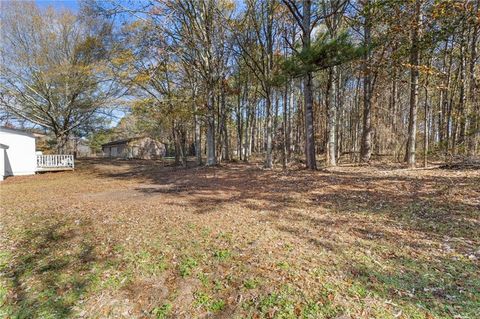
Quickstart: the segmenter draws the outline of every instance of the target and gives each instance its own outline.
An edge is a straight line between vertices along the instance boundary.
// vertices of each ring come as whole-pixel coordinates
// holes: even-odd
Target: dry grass
[[[173,169],[154,162],[117,161],[112,163],[91,160],[81,162],[77,171],[10,178],[1,183],[0,249],[0,317],[23,318],[299,318],[479,318],[480,311],[480,172],[473,170],[406,170],[393,167],[341,167],[327,171],[264,171],[254,165],[231,164],[218,168]]]

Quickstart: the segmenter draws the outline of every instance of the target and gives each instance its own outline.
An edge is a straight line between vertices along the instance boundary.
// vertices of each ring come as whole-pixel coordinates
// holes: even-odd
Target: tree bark
[[[370,10],[371,0],[366,0],[364,5],[366,9],[364,25],[364,44],[366,48],[364,56],[363,99],[364,103],[363,112],[363,125],[361,141],[360,154],[361,162],[366,163],[370,161],[372,150],[372,136],[371,117],[372,83],[370,66],[371,54],[371,23]]]
[[[480,26],[477,19],[472,28],[472,33],[470,46],[469,67],[469,101],[468,105],[471,116],[470,122],[472,126],[470,130],[468,148],[468,155],[474,155],[478,152],[477,148],[480,141],[480,105],[478,96],[477,79],[475,72],[475,67],[477,62],[478,38]],[[480,8],[480,0],[475,1],[474,16],[478,16]]]
[[[209,88],[209,92],[207,94],[208,101],[207,110],[208,114],[207,115],[207,158],[206,166],[213,166],[217,164],[216,154],[215,131],[215,101],[213,89]]]
[[[56,150],[58,154],[67,154],[68,148],[69,135],[64,133],[59,132],[59,133],[56,134]]]
[[[316,170],[316,157],[314,135],[314,131],[313,120],[314,116],[313,111],[313,94],[312,73],[308,71],[303,80],[304,90],[304,100],[305,132],[305,143],[306,163],[307,169]],[[312,0],[303,0],[303,49],[308,50],[311,45],[311,10]]]
[[[288,141],[287,123],[288,119],[287,115],[288,99],[288,81],[285,85],[284,92],[282,108],[283,114],[282,131],[283,135],[282,152],[282,167],[284,170],[287,168],[288,162],[288,157],[287,159],[288,153],[288,144],[287,139]]]
[[[272,112],[271,93],[267,93],[266,102],[265,100],[266,108],[266,126],[265,147],[266,147],[265,160],[264,167],[268,169],[273,168],[272,153]]]
[[[415,154],[416,156],[416,142],[417,120],[419,76],[419,72],[418,68],[419,64],[419,36],[421,15],[420,0],[416,0],[415,5],[415,19],[411,38],[410,61],[410,65],[411,69],[410,74],[410,109],[408,130],[407,153],[407,163],[410,168],[415,167],[416,161]]]
[[[327,148],[328,160],[328,166],[336,166],[336,112],[337,90],[336,77],[337,67],[334,67],[329,70],[328,82],[327,86],[328,86],[326,94],[327,118],[328,144]]]
[[[228,161],[230,161],[230,147],[228,130],[227,123],[227,111],[226,107],[225,86],[224,80],[222,80],[221,91],[220,95],[221,121],[221,126],[220,133],[222,137],[222,151],[223,149],[222,155],[222,159]]]
[[[424,112],[424,154],[423,163],[425,168],[429,167],[428,166],[428,158],[429,138],[429,124],[428,120],[429,114],[429,101],[428,78],[427,81],[425,85],[425,91]]]
[[[200,120],[198,114],[194,114],[194,130],[195,150],[195,154],[197,166],[202,164],[201,141],[201,127]],[[196,105],[195,108],[195,113],[197,112]]]

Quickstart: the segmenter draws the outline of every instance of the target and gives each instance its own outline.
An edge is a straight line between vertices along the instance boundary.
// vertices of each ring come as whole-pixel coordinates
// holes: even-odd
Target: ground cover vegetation
[[[1,269],[0,312],[2,317],[13,318],[364,318],[477,318],[480,310],[480,253],[479,220],[480,176],[478,171],[441,169],[408,170],[387,166],[365,167],[343,167],[313,173],[300,169],[288,171],[262,169],[262,164],[230,164],[217,168],[196,168],[180,169],[153,161],[89,160],[80,162],[76,171],[6,179],[1,186]]]

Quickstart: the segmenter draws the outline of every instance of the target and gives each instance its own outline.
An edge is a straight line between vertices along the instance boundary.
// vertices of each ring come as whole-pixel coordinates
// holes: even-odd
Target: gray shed
[[[104,157],[115,158],[127,158],[148,159],[152,159],[164,157],[166,153],[166,148],[164,144],[158,141],[148,137],[133,137],[135,138],[124,139],[113,141],[108,143],[102,144],[102,149]]]

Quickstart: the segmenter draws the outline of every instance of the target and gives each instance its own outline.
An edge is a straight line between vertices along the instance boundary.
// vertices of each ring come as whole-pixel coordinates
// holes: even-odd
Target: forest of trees
[[[6,5],[2,19],[2,69],[0,75],[0,102],[4,112],[53,130],[60,140],[84,126],[90,127],[119,103],[128,104],[136,128],[173,145],[179,164],[186,165],[186,157],[195,155],[198,163],[210,165],[234,159],[247,161],[254,156],[262,156],[265,169],[280,165],[285,168],[293,161],[303,161],[308,169],[316,169],[318,162],[330,167],[348,161],[365,163],[383,157],[413,166],[427,164],[428,160],[441,160],[478,155],[480,151],[480,107],[479,84],[480,0],[211,0],[104,1],[84,0],[78,13],[51,12],[47,16],[32,4]],[[41,39],[56,39],[56,45],[45,46]],[[23,20],[15,19],[15,10],[22,10]]]

